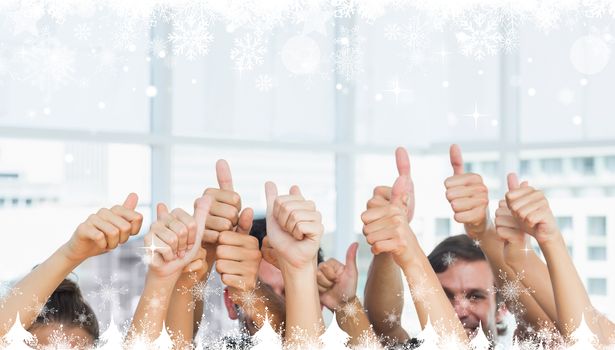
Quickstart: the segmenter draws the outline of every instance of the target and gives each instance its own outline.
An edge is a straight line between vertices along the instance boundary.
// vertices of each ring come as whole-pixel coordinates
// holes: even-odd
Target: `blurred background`
[[[322,212],[327,231],[322,244],[326,256],[343,260],[348,244],[359,240],[360,297],[372,255],[362,236],[360,214],[376,185],[392,185],[396,175],[394,149],[401,144],[410,150],[417,205],[413,227],[427,254],[441,239],[464,231],[453,219],[442,181],[452,174],[447,154],[450,143],[462,145],[466,170],[482,174],[489,188],[493,211],[506,190],[505,174],[513,170],[547,193],[578,270],[597,309],[615,318],[615,133],[615,118],[614,7],[599,1],[574,5],[555,2],[492,3],[484,6],[448,2],[358,1],[186,2],[173,6],[158,2],[66,1],[8,1],[0,4],[0,260],[0,293],[58,248],[90,213],[122,202],[130,191],[140,196],[138,210],[146,216],[141,235],[147,231],[155,203],[162,202],[188,209],[205,188],[215,186],[215,160],[228,159],[243,203],[262,215],[265,209],[263,182],[273,179],[282,189],[297,183]],[[135,237],[119,250],[87,261],[75,273],[104,326],[111,317],[122,323],[131,317],[143,285],[142,238]],[[214,281],[206,318],[210,329],[228,329],[231,324],[222,308],[221,283]],[[419,330],[408,293],[403,323],[413,334]]]

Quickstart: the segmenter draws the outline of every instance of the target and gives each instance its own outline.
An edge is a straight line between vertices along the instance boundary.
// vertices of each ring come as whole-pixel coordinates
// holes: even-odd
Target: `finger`
[[[482,184],[476,184],[478,185],[463,186],[459,186],[447,188],[446,193],[446,197],[449,202],[459,198],[466,198],[485,195],[483,194],[487,192],[487,188]]]
[[[331,288],[334,284],[334,282],[325,277],[323,273],[319,270],[317,273],[317,283],[319,288],[319,292],[321,293],[325,292]]]
[[[202,243],[216,244],[218,240],[219,235],[219,231],[213,230],[205,229],[203,233],[202,239]]]
[[[535,190],[531,187],[520,187],[520,188],[506,193],[505,197],[509,206],[512,210],[511,203],[513,202],[520,198],[524,197]]]
[[[502,239],[507,241],[510,242],[514,242],[519,241],[523,239],[523,235],[522,234],[519,230],[508,227],[497,227],[496,230],[497,235]]]
[[[368,201],[366,207],[367,210],[374,208],[381,207],[385,206],[389,204],[389,199],[385,199],[381,197],[373,197],[369,200]]]
[[[515,229],[519,230],[519,226],[515,218],[511,216],[497,216],[496,214],[495,222],[496,228],[503,227],[508,228]]]
[[[410,176],[410,170],[411,172],[410,165],[409,157],[408,153],[405,148],[401,147],[398,147],[395,152],[396,159],[396,163],[398,171],[399,176]]]
[[[156,248],[155,253],[161,256],[161,257],[165,262],[169,262],[175,260],[176,256],[171,247],[162,240],[156,235],[150,232],[146,237],[145,242],[146,240],[146,247],[150,246],[149,242],[153,241]]]
[[[184,273],[188,273],[200,270],[201,269],[204,267],[204,261],[201,259],[196,259],[191,262],[184,268],[182,272]]]
[[[363,234],[368,234],[390,226],[403,223],[402,216],[405,214],[401,208],[394,206],[388,206],[383,208],[388,210],[383,210],[379,213],[373,214],[372,212],[373,217],[367,217],[367,212],[363,213],[362,219],[367,219],[369,220],[373,218],[368,224],[364,225],[363,230]],[[374,211],[381,209],[381,208],[370,209]],[[376,218],[376,214],[382,214]]]
[[[297,185],[292,185],[289,191],[289,194],[292,195],[302,196],[302,194],[299,187]]]
[[[167,222],[166,225],[175,235],[177,240],[177,253],[181,259],[183,257],[187,248],[188,227],[180,221],[173,216],[172,219]]]
[[[393,252],[398,248],[398,245],[395,240],[389,239],[390,240],[379,241],[372,245],[371,250],[374,255],[377,255],[382,253]]]
[[[175,209],[172,213],[173,216],[186,227],[187,230],[186,249],[191,249],[195,243],[196,237],[197,225],[196,221],[193,216],[181,209]],[[178,249],[181,250],[181,247]]]
[[[517,215],[520,217],[525,218],[531,213],[546,206],[547,204],[546,199],[542,199],[527,204],[517,210]]]
[[[513,172],[513,173],[508,174],[507,178],[507,182],[509,191],[519,188],[519,180],[517,174]]]
[[[311,210],[293,210],[289,216],[287,223],[283,226],[287,232],[294,232],[296,229],[296,225],[300,222],[321,222],[322,218],[320,212]]]
[[[391,193],[392,189],[390,186],[378,186],[374,188],[373,193],[373,197],[380,197],[386,200],[387,201],[389,201],[391,197]]]
[[[455,144],[451,144],[449,152],[450,156],[451,167],[452,166],[454,173],[454,175],[460,175],[464,173],[464,167],[462,155],[461,150],[459,146]]]
[[[521,188],[525,188],[529,187],[529,185],[528,181],[523,181],[520,186]]]
[[[454,218],[456,222],[467,224],[475,224],[480,221],[484,220],[486,209],[483,207],[479,207],[471,210],[457,213],[454,214]]]
[[[508,208],[507,204],[505,200],[500,200],[498,203],[499,208],[503,208],[508,210]],[[497,211],[496,212],[497,214]]]
[[[349,246],[349,247],[347,251],[345,262],[345,264],[346,268],[350,268],[354,273],[358,272],[356,257],[359,245],[356,241]]]
[[[221,260],[230,260],[239,262],[244,261],[259,260],[261,257],[261,253],[256,246],[249,247],[226,245],[218,245],[215,251],[215,255],[216,259]]]
[[[254,215],[254,211],[250,208],[245,208],[241,213],[238,220],[238,224],[235,231],[241,234],[249,235],[250,231],[251,231]]]
[[[152,225],[151,231],[160,241],[164,242],[165,245],[169,247],[174,255],[177,255],[178,249],[178,238],[175,232],[174,232],[163,224],[162,222],[157,222]]]
[[[85,237],[95,242],[97,246],[101,249],[106,249],[107,243],[105,239],[105,235],[102,231],[98,229],[92,224],[86,224],[85,223],[83,232]]]
[[[130,231],[130,235],[134,235],[138,233],[141,227],[143,219],[143,216],[139,213],[131,209],[129,209],[124,206],[116,205],[110,209],[113,213],[119,216],[129,222],[131,226]]]
[[[157,220],[160,220],[167,216],[169,213],[167,206],[163,203],[158,203],[157,208]]]
[[[477,174],[473,173],[466,173],[464,174],[451,176],[445,180],[445,186],[447,189],[459,186],[465,186],[470,185],[483,184],[483,180],[481,176]]]
[[[456,199],[451,202],[451,206],[454,212],[462,212],[470,210],[475,208],[487,206],[489,200],[485,197],[481,198],[475,198],[469,197],[471,198],[462,198]]]
[[[258,248],[258,240],[256,237],[247,235],[232,231],[224,231],[219,234],[218,240],[218,244],[221,245],[239,246],[247,248]]]
[[[216,173],[217,179],[220,189],[225,190],[233,191],[233,184],[232,177],[229,165],[224,159],[221,159],[216,162]]]
[[[119,243],[125,243],[131,235],[131,231],[132,227],[130,223],[126,220],[120,216],[115,214],[113,211],[106,209],[101,209],[98,213],[101,218],[106,221],[110,223],[118,229],[119,229]]]
[[[365,235],[366,240],[368,244],[373,245],[377,242],[392,239],[395,235],[395,231],[393,230],[395,227],[393,223],[387,222],[386,225],[382,225],[385,227]]]
[[[225,203],[231,205],[235,207],[239,210],[241,209],[241,198],[238,193],[232,191],[219,189],[215,188],[207,188],[203,194],[212,196],[212,201]]]
[[[211,206],[210,211],[210,217],[214,216],[226,219],[230,223],[232,227],[231,228],[237,225],[238,216],[239,212],[235,206],[231,205],[218,201],[214,200]]]
[[[396,180],[392,188],[391,195],[391,203],[396,205],[407,206],[408,201],[409,197],[409,177],[406,175],[400,175]]]
[[[200,245],[200,238],[201,238],[206,225],[207,218],[212,204],[212,197],[209,195],[204,195],[196,200],[194,204],[194,209],[193,216],[195,220],[197,225],[195,245],[196,244]]]
[[[222,274],[221,277],[222,282],[227,286],[231,288],[235,288],[239,290],[243,290],[251,288],[255,287],[252,285],[247,285],[245,279],[241,276],[234,275],[230,274]],[[250,282],[251,284],[254,282]]]
[[[267,218],[272,217],[273,217],[273,209],[275,200],[278,196],[277,186],[273,182],[267,181],[265,184],[265,192],[267,204]]]
[[[106,249],[112,249],[116,248],[119,243],[120,235],[120,230],[116,227],[110,223],[104,220],[97,215],[96,215],[91,218],[91,221],[95,228],[96,228],[104,233],[106,242]]]
[[[538,191],[534,191],[534,192],[529,193],[526,195],[515,200],[510,203],[510,209],[513,211],[517,211],[521,209],[523,207],[531,203],[539,202],[540,200],[544,199],[544,196],[542,192]]]
[[[122,205],[123,207],[131,210],[135,210],[138,203],[138,195],[135,193],[130,193],[127,197]]]
[[[326,263],[324,263],[319,266],[319,270],[328,280],[335,281],[338,275],[337,270],[337,269],[330,263],[336,261],[334,260],[330,260]]]
[[[300,237],[306,237],[314,241],[320,241],[320,237],[323,233],[324,229],[323,225],[319,222],[299,222],[296,226],[295,230],[292,232],[293,236],[297,236],[295,232],[300,232]]]
[[[243,263],[237,261],[229,260],[216,260],[216,271],[220,274],[228,274],[241,276],[245,274],[246,270]]]

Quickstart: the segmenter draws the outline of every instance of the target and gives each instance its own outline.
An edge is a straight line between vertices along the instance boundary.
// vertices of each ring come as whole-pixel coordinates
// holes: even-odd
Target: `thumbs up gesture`
[[[350,245],[347,251],[345,264],[344,264],[333,258],[319,264],[317,276],[317,280],[321,303],[332,311],[339,310],[341,305],[356,296],[356,292],[358,279],[358,270],[356,262],[356,257],[359,244],[355,242]]]
[[[92,214],[84,222],[79,225],[70,239],[62,248],[65,255],[70,260],[80,262],[90,257],[98,255],[113,250],[119,245],[124,243],[132,236],[138,234],[142,224],[143,216],[135,210],[138,201],[138,197],[135,193],[130,193],[122,205],[116,205],[109,209],[105,208],[100,209],[96,214]]]
[[[453,171],[453,175],[445,180],[446,196],[454,212],[454,219],[458,222],[464,224],[466,232],[471,238],[476,239],[487,230],[489,224],[488,209],[488,191],[481,176],[477,174],[464,172],[461,151],[458,145],[453,144],[450,148],[450,160]]]
[[[219,233],[225,231],[232,231],[238,223],[239,217],[239,213],[241,210],[241,199],[238,193],[234,191],[232,176],[229,165],[225,160],[221,159],[216,162],[216,172],[219,188],[208,188],[204,191],[204,195],[208,195],[212,197],[212,203],[211,208],[206,220],[203,243],[213,244],[217,242]]]
[[[391,253],[395,261],[399,266],[404,267],[412,263],[413,252],[418,248],[418,243],[409,225],[406,205],[410,196],[408,189],[409,176],[401,175],[396,180],[391,190],[391,197],[390,201],[382,206],[375,206],[368,209],[360,216],[364,224],[363,231],[367,241],[371,246],[372,253],[376,255],[383,253]]]
[[[559,232],[557,227],[555,218],[549,206],[549,204],[543,192],[535,189],[524,182],[519,186],[516,174],[513,173],[508,175],[508,184],[509,190],[505,196],[507,206],[519,225],[521,230],[533,236],[539,244],[546,242]]]
[[[197,257],[203,260],[199,265],[205,264],[204,251],[201,247],[206,218],[210,210],[212,199],[208,196],[199,197],[195,202],[193,215],[189,214],[182,209],[178,208],[169,212],[166,206],[160,202],[157,207],[157,219],[151,226],[150,231],[144,236],[145,247],[151,255],[150,264],[150,271],[159,277],[167,277],[180,274],[185,267],[195,263]]]
[[[314,202],[305,199],[297,186],[291,187],[288,195],[279,195],[276,185],[271,182],[266,182],[265,187],[267,202],[267,213],[266,217],[268,244],[275,253],[275,258],[281,268],[288,266],[300,269],[316,262],[316,258],[321,238],[324,232],[321,215],[316,209]]]
[[[224,231],[219,234],[217,247],[215,252],[216,256],[216,270],[221,276],[222,282],[230,288],[231,296],[233,296],[234,292],[250,290],[256,288],[257,277],[261,256],[258,239],[249,235],[253,219],[253,210],[249,208],[244,209],[239,217],[237,231]]]
[[[415,204],[414,188],[411,176],[410,163],[409,157],[407,151],[402,147],[398,147],[395,152],[396,158],[396,164],[399,176],[405,176],[408,180],[404,182],[406,187],[405,192],[407,198],[404,203],[407,212],[408,222],[411,222],[414,216]],[[387,205],[390,201],[392,188],[388,186],[376,186],[373,192],[373,196],[367,203],[367,209]]]

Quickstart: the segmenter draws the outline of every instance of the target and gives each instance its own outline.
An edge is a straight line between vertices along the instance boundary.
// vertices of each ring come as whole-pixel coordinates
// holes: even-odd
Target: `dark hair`
[[[259,248],[262,248],[262,243],[264,238],[267,234],[266,229],[266,219],[264,218],[253,219],[252,227],[250,231],[250,235],[256,237],[259,243]],[[322,249],[319,246],[318,252],[317,261],[318,265],[324,261],[324,255]]]
[[[38,316],[32,326],[33,328],[52,323],[58,323],[68,327],[79,327],[88,333],[92,338],[95,343],[98,340],[100,332],[97,318],[93,310],[83,297],[79,286],[74,282],[68,279],[64,279],[48,299],[42,311]]]
[[[459,235],[451,236],[445,239],[436,246],[429,255],[428,258],[430,264],[436,273],[441,273],[447,270],[449,265],[451,265],[451,259],[460,259],[468,262],[479,261],[486,261],[486,257],[478,245],[464,233]]]

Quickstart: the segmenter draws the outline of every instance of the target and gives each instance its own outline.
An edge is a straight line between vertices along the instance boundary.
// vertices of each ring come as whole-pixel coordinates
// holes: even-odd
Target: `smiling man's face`
[[[439,280],[456,313],[469,337],[471,337],[475,334],[480,322],[486,335],[493,338],[497,335],[497,330],[496,325],[502,315],[498,310],[495,294],[491,292],[494,285],[494,275],[487,261],[483,260],[470,262],[459,259],[452,264],[443,272],[436,274]]]

